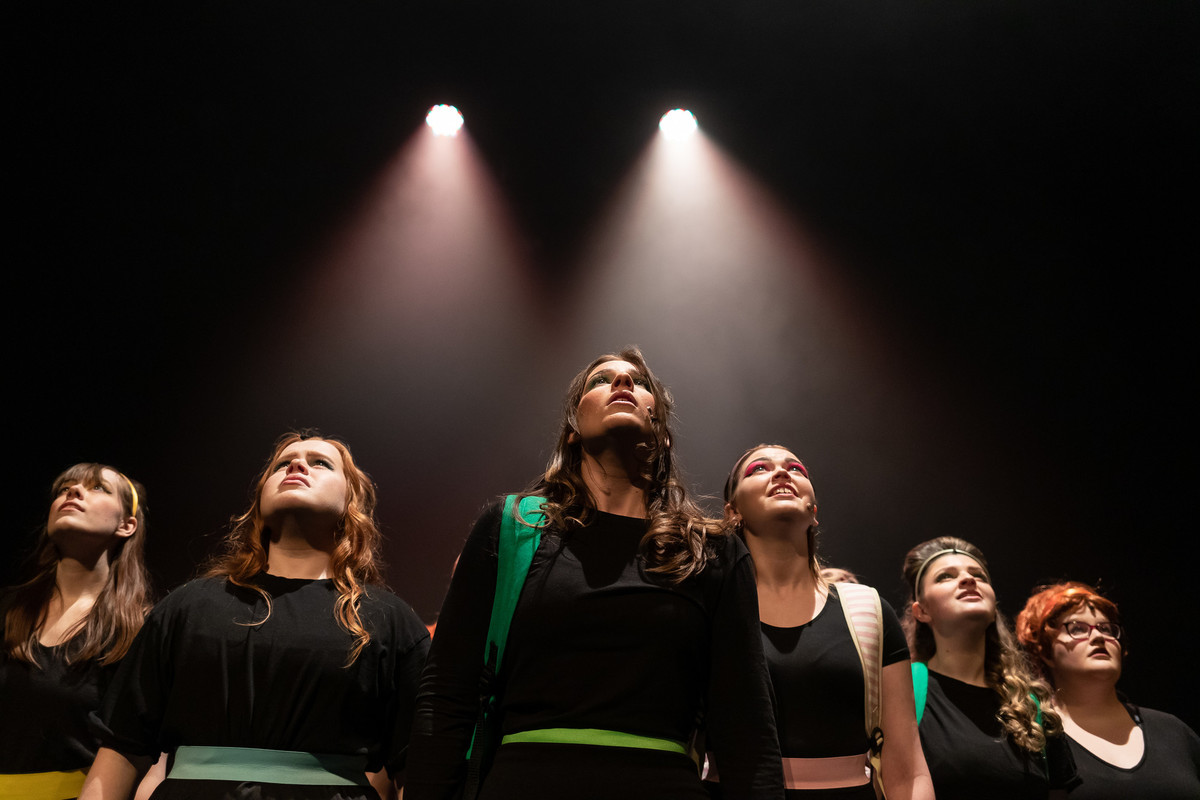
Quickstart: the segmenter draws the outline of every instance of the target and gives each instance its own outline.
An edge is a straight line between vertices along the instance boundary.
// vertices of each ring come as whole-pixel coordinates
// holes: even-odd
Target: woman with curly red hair
[[[1123,800],[1134,796],[1140,800],[1169,800],[1200,797],[1200,737],[1175,716],[1122,701],[1116,688],[1126,652],[1120,615],[1116,604],[1085,583],[1069,582],[1043,587],[1030,597],[1017,619],[1017,634],[1032,663],[1055,688],[1054,705],[1062,720],[1082,782],[1069,796],[1074,800]]]
[[[214,560],[205,576],[177,589],[155,607],[105,697],[97,721],[103,744],[81,798],[126,798],[131,785],[131,758],[166,752],[171,759],[166,778],[153,793],[155,799],[272,797],[281,800],[374,800],[390,794],[402,778],[416,687],[428,645],[426,628],[409,606],[382,586],[375,487],[339,440],[296,433],[282,436],[257,481],[251,508],[234,520],[223,554]]]

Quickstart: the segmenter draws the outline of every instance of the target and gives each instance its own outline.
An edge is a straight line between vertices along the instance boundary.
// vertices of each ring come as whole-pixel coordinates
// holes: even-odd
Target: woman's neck
[[[772,535],[764,535],[747,530],[744,539],[753,559],[759,588],[766,588],[772,591],[805,593],[813,591],[818,587],[810,565],[806,536]]]
[[[954,635],[939,634],[935,632],[936,652],[927,663],[929,669],[947,677],[975,686],[984,687],[988,685],[986,679],[986,639],[984,631],[975,631],[967,630]]]
[[[324,526],[311,529],[300,520],[289,516],[278,525],[278,534],[273,528],[267,555],[268,559],[267,572],[278,577],[306,579],[323,579],[329,577],[331,557],[335,541],[335,532]]]
[[[635,483],[631,475],[635,474],[625,459],[610,451],[603,451],[593,454],[584,449],[581,467],[581,476],[599,511],[628,517],[645,518],[647,514],[646,494],[643,488]]]
[[[57,591],[65,605],[70,605],[78,599],[89,597],[93,599],[101,592],[107,582],[110,570],[107,554],[103,553],[96,559],[88,559],[85,563],[73,557],[63,557],[57,562],[55,583]]]
[[[1126,713],[1124,707],[1116,693],[1115,683],[1098,677],[1091,679],[1072,679],[1061,676],[1056,676],[1055,706],[1064,712],[1064,716],[1068,716],[1079,720],[1098,715],[1107,715],[1119,712]]]
[[[824,607],[828,594],[828,589],[818,583],[810,567],[805,537],[782,536],[764,537],[746,530],[745,540],[755,565],[760,621],[776,627],[796,627],[811,622]]]

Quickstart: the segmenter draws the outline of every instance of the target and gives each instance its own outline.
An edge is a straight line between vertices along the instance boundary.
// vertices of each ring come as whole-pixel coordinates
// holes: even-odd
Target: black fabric
[[[478,800],[563,800],[581,798],[618,798],[622,800],[708,800],[707,795],[696,778],[696,766],[688,757],[675,753],[624,748],[571,745],[519,743],[501,747]]]
[[[1155,710],[1130,707],[1131,713],[1141,726],[1144,743],[1143,757],[1137,765],[1127,769],[1114,766],[1096,756],[1068,736],[1069,745],[1082,780],[1069,794],[1070,800],[1127,800],[1132,797],[1141,800],[1195,800],[1200,797],[1200,737],[1175,716]]]
[[[33,647],[37,665],[0,655],[0,773],[11,774],[77,770],[89,767],[94,759],[97,743],[88,726],[88,715],[99,706],[102,691],[115,669],[115,665],[102,667],[92,660],[69,666],[66,662],[66,644],[49,648],[39,644]]]
[[[861,661],[853,641],[836,588],[832,587],[825,605],[813,620],[801,626],[782,628],[761,623],[765,654],[774,690],[782,754],[788,757],[821,758],[865,753],[868,747],[865,725],[864,679]],[[886,666],[909,659],[909,653],[903,630],[893,609],[885,600],[881,600],[883,623],[882,664]]]
[[[710,749],[718,752],[730,797],[782,797],[778,750],[757,618],[757,598],[750,559],[739,539],[721,537],[717,556],[702,573],[677,586],[646,572],[638,552],[646,521],[597,512],[588,527],[564,535],[543,535],[513,619],[499,680],[503,733],[554,727],[606,729],[685,742],[692,733],[702,700],[706,699]],[[443,608],[421,687],[406,794],[408,800],[454,797],[463,779],[465,753],[475,718],[478,683],[496,579],[496,544],[502,507],[495,503],[479,518],[464,547]],[[700,788],[694,770],[677,790],[683,794]],[[583,792],[572,797],[603,796]]]
[[[370,587],[360,606],[360,615],[372,638],[351,667],[344,666],[354,639],[333,616],[337,591],[331,580],[293,580],[262,574],[253,580],[272,596],[270,616],[261,625],[249,625],[266,617],[266,603],[259,593],[215,578],[193,581],[172,592],[155,607],[105,695],[93,725],[102,743],[128,755],[153,755],[183,745],[246,747],[365,756],[369,772],[386,767],[394,774],[403,771],[416,687],[428,645],[427,629],[407,604],[381,587]],[[167,780],[154,797],[183,797],[184,781]],[[222,782],[211,782],[216,798]],[[292,797],[314,797],[296,789]]]
[[[963,683],[930,670],[926,706],[919,728],[923,748],[938,800],[1018,800],[1046,798],[1050,789],[1067,788],[1076,782],[1076,770],[1064,735],[1048,738],[1045,757],[1019,749],[1002,735],[1002,726],[996,715],[1002,701],[993,689]]]

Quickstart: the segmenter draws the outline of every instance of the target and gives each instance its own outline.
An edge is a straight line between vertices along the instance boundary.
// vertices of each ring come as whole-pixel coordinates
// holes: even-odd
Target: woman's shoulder
[[[1192,728],[1176,716],[1168,712],[1138,706],[1131,703],[1125,703],[1134,719],[1153,732],[1164,732],[1171,731],[1173,735],[1181,735],[1196,741],[1200,744],[1200,738]]]

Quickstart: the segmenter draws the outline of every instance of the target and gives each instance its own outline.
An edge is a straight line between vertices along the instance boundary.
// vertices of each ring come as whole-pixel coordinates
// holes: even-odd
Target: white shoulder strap
[[[872,587],[850,583],[836,583],[836,588],[851,636],[858,652],[863,667],[864,683],[865,730],[870,741],[874,742],[871,761],[878,775],[879,748],[882,744],[880,731],[881,711],[882,634],[882,610],[878,592]]]

